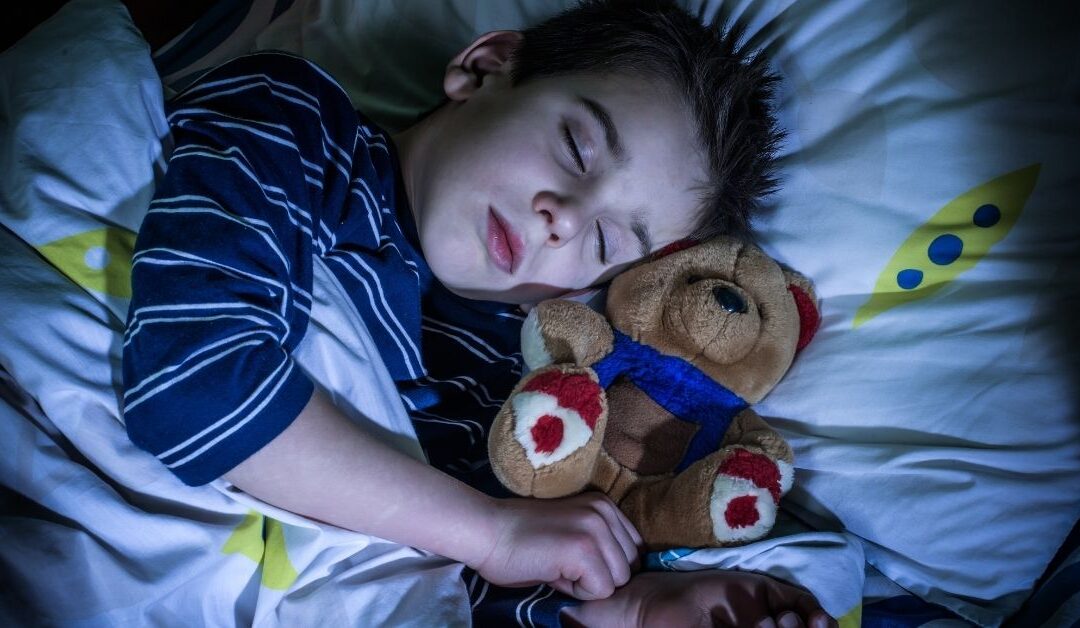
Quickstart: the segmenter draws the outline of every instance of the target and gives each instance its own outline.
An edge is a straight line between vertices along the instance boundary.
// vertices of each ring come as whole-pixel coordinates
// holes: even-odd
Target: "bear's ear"
[[[648,261],[654,261],[671,254],[700,244],[700,240],[692,238],[684,238],[684,239],[676,241],[654,252],[648,257]]]
[[[800,320],[800,331],[796,350],[800,351],[811,341],[819,326],[821,319],[817,296],[812,283],[806,276],[783,265],[782,269],[788,284],[788,290],[793,296]]]

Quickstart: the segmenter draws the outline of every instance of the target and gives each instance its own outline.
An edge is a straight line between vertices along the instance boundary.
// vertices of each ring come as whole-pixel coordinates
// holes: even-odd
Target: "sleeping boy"
[[[768,102],[773,81],[763,60],[735,47],[735,38],[703,26],[670,1],[591,1],[522,33],[499,30],[477,39],[450,62],[442,85],[448,100],[413,126],[392,138],[353,110],[344,92],[327,74],[303,59],[271,52],[240,58],[211,71],[168,105],[174,150],[137,239],[124,357],[124,409],[129,436],[189,485],[222,478],[268,503],[326,522],[427,550],[462,562],[494,586],[547,583],[558,592],[563,619],[585,625],[698,624],[825,626],[832,622],[809,593],[763,576],[742,572],[652,573],[633,576],[641,538],[615,506],[598,493],[555,500],[500,498],[472,425],[485,426],[520,374],[518,306],[602,283],[641,257],[684,237],[746,232],[751,211],[773,184],[772,153],[779,138]],[[289,356],[306,332],[314,277],[326,277],[349,295],[412,415],[431,466],[400,453],[356,428],[309,380]]]

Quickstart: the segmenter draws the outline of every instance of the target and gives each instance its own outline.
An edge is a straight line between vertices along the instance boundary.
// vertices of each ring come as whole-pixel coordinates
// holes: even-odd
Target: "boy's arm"
[[[341,527],[361,531],[437,553],[469,565],[492,583],[510,586],[546,582],[562,592],[583,599],[605,598],[628,580],[641,538],[614,504],[600,493],[559,500],[493,499],[427,465],[375,441],[337,411],[323,393],[317,391],[296,420],[273,441],[225,475],[225,479],[252,495],[277,506]]]
[[[184,483],[199,485],[215,479],[278,435],[298,414],[311,397],[313,386],[289,355],[305,333],[310,313],[313,255],[328,248],[324,225],[336,218],[322,200],[348,177],[331,157],[321,155],[324,125],[332,142],[349,133],[338,106],[314,107],[327,87],[302,61],[280,56],[236,60],[210,73],[170,104],[169,121],[174,145],[167,168],[141,225],[132,262],[132,293],[123,348],[124,418],[131,441],[161,459]]]

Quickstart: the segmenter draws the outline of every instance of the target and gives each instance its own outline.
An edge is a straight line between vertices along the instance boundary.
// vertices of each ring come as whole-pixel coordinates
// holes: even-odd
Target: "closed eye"
[[[568,126],[564,124],[562,128],[563,132],[563,139],[570,154],[581,174],[585,174],[586,170],[585,164],[577,144]]]
[[[598,254],[601,264],[607,264],[607,244],[599,219],[596,222],[598,236],[597,241]]]

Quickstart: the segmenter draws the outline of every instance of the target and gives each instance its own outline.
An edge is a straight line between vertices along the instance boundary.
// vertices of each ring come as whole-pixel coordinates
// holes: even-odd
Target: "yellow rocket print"
[[[66,237],[35,247],[49,262],[84,289],[122,298],[131,298],[130,281],[135,234],[124,229],[109,227],[84,232]]]
[[[991,247],[1007,235],[1016,222],[1034,187],[1041,165],[1034,164],[988,181],[955,198],[914,231],[898,249],[877,279],[873,293],[854,315],[853,327],[857,328],[879,314],[891,308],[927,297],[972,267],[985,256]]]
[[[221,550],[225,554],[240,553],[256,563],[262,563],[261,584],[269,589],[286,590],[294,583],[299,575],[289,559],[282,524],[278,521],[251,510],[237,526]]]

